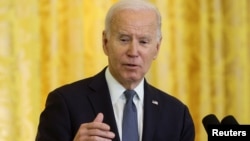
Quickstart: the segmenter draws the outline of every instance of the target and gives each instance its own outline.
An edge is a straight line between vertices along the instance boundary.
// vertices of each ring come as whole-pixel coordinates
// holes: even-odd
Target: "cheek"
[[[104,51],[107,56],[112,57],[113,55],[114,54],[115,54],[114,48],[111,42],[109,42],[109,44],[108,42],[104,48]]]
[[[145,57],[146,57],[148,62],[150,62],[156,58],[157,56],[158,51],[157,48],[151,48],[151,49],[147,51]]]
[[[153,48],[152,53],[152,60],[155,60],[158,54],[159,49],[160,48],[157,47]]]
[[[108,50],[108,54],[107,54],[110,60],[110,61],[114,62],[118,62],[118,59],[119,61],[122,56],[122,50],[117,48],[109,48]]]
[[[155,60],[156,56],[157,56],[157,52],[154,50],[152,50],[146,54],[144,54],[144,59],[143,57],[145,68],[146,70],[150,68],[151,65],[153,60]]]

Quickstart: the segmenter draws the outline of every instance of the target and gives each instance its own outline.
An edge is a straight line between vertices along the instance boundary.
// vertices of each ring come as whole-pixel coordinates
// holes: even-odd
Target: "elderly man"
[[[146,81],[145,76],[149,69],[153,60],[155,60],[159,51],[162,38],[161,33],[161,17],[158,10],[151,4],[141,0],[127,0],[118,2],[111,7],[106,17],[105,26],[103,33],[103,49],[108,59],[108,65],[99,73],[94,76],[57,88],[48,95],[46,106],[40,117],[36,141],[112,141],[194,141],[195,134],[193,120],[186,105],[176,98],[152,86]]]

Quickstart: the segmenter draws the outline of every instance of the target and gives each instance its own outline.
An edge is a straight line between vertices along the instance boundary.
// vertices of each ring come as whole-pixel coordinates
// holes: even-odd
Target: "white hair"
[[[109,10],[106,16],[105,23],[105,30],[108,36],[109,36],[110,32],[110,30],[112,19],[115,13],[122,10],[126,9],[133,10],[150,10],[155,12],[157,17],[157,24],[158,28],[157,29],[157,33],[158,39],[160,39],[162,35],[161,34],[161,17],[160,13],[156,7],[152,4],[143,0],[120,0],[120,1],[114,4]]]

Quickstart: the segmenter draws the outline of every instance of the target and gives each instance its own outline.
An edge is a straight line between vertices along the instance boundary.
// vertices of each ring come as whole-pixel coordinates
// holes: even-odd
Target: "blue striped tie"
[[[127,100],[126,104],[125,104],[123,116],[122,129],[122,141],[139,141],[138,125],[137,118],[137,110],[135,104],[133,102],[133,98],[136,94],[137,93],[133,90],[126,90],[124,93]]]

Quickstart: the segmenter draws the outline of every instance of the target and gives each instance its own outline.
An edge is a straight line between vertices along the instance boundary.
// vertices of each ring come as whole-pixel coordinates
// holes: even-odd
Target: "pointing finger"
[[[103,122],[104,117],[103,113],[98,113],[95,119],[94,118],[94,122]]]

